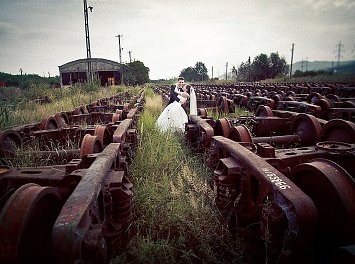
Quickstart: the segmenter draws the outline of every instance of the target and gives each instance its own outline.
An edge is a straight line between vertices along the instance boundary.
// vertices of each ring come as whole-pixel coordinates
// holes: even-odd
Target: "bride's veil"
[[[197,115],[197,101],[195,92],[193,87],[191,85],[190,92],[190,115]]]

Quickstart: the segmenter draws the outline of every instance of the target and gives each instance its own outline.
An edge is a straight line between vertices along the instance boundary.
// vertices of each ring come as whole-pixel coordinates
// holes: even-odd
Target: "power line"
[[[111,19],[107,16],[105,11],[104,8],[100,2],[95,0],[91,1],[89,0],[96,7],[98,14],[101,18],[103,22],[107,25],[112,25],[113,23]]]
[[[344,48],[344,46],[341,42],[340,40],[339,44],[336,45],[337,51],[336,49],[337,54],[336,57],[338,62],[337,65],[339,68],[340,64],[340,58],[344,57],[340,54],[343,52],[345,52],[345,50],[341,48]]]

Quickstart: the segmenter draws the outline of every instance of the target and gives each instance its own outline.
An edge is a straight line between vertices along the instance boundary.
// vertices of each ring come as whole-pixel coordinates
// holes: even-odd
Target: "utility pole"
[[[340,40],[339,44],[336,45],[337,51],[337,55],[336,57],[338,62],[337,63],[337,67],[341,66],[340,65],[340,58],[342,57],[341,53],[346,51],[343,51],[345,50],[341,48],[344,48],[344,45],[340,43],[342,42]]]
[[[123,74],[122,61],[121,52],[123,49],[123,48],[121,49],[121,44],[120,40],[122,36],[123,37],[124,36],[119,34],[116,36],[114,36],[118,38],[119,46],[119,59],[121,74],[121,86],[123,83]]]
[[[306,72],[308,72],[308,57],[306,57]]]
[[[93,80],[92,70],[91,59],[91,53],[90,42],[89,29],[88,12],[88,8],[89,8],[91,13],[93,8],[92,6],[87,7],[87,0],[83,0],[84,4],[84,12],[85,24],[86,42],[87,60],[87,72],[88,72],[87,76],[87,80],[90,82],[94,81]]]
[[[132,62],[131,57],[131,55],[132,51],[128,51],[129,55],[129,59],[130,63]]]
[[[225,76],[227,77],[225,77],[227,81],[228,79],[227,73],[228,69],[228,62],[226,62],[226,72]]]
[[[250,57],[249,55],[248,62],[248,80],[250,83],[251,79],[251,62]]]
[[[293,42],[291,52],[291,57],[290,72],[290,78],[292,75],[292,69],[293,61],[294,47],[295,44]]]
[[[213,79],[213,65],[212,67],[212,81]]]
[[[21,83],[23,83],[23,69],[21,68],[19,69],[21,76]]]

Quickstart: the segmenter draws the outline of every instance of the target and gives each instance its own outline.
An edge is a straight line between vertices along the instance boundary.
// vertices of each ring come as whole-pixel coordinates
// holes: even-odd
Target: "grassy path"
[[[136,214],[129,231],[130,235],[130,241],[124,253],[114,259],[111,263],[243,263],[243,248],[229,237],[229,233],[221,222],[218,212],[214,205],[214,192],[209,186],[213,173],[206,168],[200,158],[190,152],[184,142],[182,135],[171,133],[160,133],[154,126],[155,121],[162,110],[162,101],[160,96],[152,94],[146,94],[146,103],[139,124],[140,143],[133,163],[130,168],[134,185]]]

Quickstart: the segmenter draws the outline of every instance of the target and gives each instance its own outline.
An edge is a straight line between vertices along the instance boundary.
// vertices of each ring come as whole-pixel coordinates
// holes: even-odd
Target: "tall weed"
[[[128,231],[131,235],[131,239],[124,253],[113,259],[112,263],[239,263],[243,257],[239,253],[224,224],[220,223],[219,213],[214,204],[215,193],[208,185],[213,173],[203,164],[199,157],[190,152],[181,134],[172,132],[162,133],[155,127],[155,122],[162,109],[162,100],[160,96],[156,96],[146,98],[146,103],[138,125],[140,138],[139,147],[130,170],[134,184],[136,212],[135,218]]]
[[[13,87],[9,87],[1,90],[0,121],[0,131],[8,128],[25,124],[39,122],[44,118],[53,115],[58,112],[65,111],[70,111],[79,106],[88,104],[98,99],[106,97],[110,97],[117,94],[118,89],[116,86],[110,87],[98,87],[92,90],[93,83],[89,85],[83,84],[79,84],[71,87],[61,88],[51,88],[47,85],[33,85],[27,90],[22,90]],[[45,104],[38,104],[33,101],[34,98],[47,96],[50,99],[51,103]],[[131,94],[137,94],[139,89],[139,88],[130,89]],[[120,89],[128,89],[127,87],[123,87]],[[88,88],[84,87],[91,86]]]

